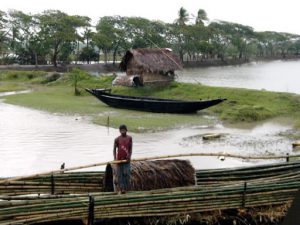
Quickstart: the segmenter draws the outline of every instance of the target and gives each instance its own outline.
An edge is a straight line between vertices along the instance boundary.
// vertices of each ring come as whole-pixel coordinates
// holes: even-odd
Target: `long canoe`
[[[226,100],[221,98],[209,100],[190,101],[169,99],[155,98],[149,97],[133,96],[112,94],[106,89],[90,89],[86,88],[87,93],[88,92],[106,104],[112,107],[119,108],[153,112],[162,113],[194,113],[198,111],[218,104]]]

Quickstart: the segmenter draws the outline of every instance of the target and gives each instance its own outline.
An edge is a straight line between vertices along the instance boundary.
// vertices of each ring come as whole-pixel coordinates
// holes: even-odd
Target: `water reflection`
[[[300,89],[299,85],[300,81],[300,77],[299,73],[300,67],[300,60],[294,61],[278,61],[264,62],[250,63],[238,66],[230,66],[214,67],[185,69],[178,74],[178,81],[194,83],[199,82],[203,84],[214,86],[220,86],[244,88],[274,91],[295,93],[300,94]]]

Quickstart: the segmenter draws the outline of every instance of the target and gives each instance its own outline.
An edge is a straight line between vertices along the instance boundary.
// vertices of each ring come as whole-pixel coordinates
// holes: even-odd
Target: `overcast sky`
[[[88,16],[95,22],[101,17],[109,15],[134,16],[144,17],[149,19],[160,20],[166,22],[173,22],[177,17],[178,11],[180,7],[185,7],[192,17],[197,14],[198,9],[204,9],[207,13],[210,20],[223,20],[231,22],[235,22],[251,26],[257,31],[270,31],[287,32],[300,34],[300,0],[146,0],[56,0],[1,0],[1,4],[0,8],[3,12],[9,9],[15,9],[23,11],[27,13],[38,13],[48,9],[57,9],[65,12],[69,14],[74,14]]]

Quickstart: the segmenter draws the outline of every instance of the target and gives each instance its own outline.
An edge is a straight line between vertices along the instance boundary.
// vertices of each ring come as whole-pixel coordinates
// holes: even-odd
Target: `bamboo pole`
[[[219,157],[221,156],[231,158],[237,158],[247,160],[245,159],[252,160],[259,160],[257,159],[266,160],[283,159],[287,157],[286,155],[272,156],[245,156],[236,154],[222,153],[187,153],[183,154],[179,154],[169,155],[157,156],[141,158],[133,159],[130,161],[140,161],[153,160],[170,158],[189,157],[200,156],[215,157]],[[109,164],[117,164],[127,162],[127,160],[119,160],[115,161],[109,161],[86,165],[73,167],[57,170],[40,173],[26,176],[22,176],[16,177],[0,180],[0,184],[3,183],[24,179],[40,177],[44,175],[55,174],[69,171],[82,169],[94,167],[101,166]],[[289,157],[291,158],[296,157],[300,157],[300,155],[290,155]]]

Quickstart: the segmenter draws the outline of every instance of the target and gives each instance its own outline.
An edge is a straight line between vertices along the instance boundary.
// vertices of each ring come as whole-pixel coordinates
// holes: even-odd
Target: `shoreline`
[[[151,113],[113,108],[106,105],[84,91],[84,87],[109,88],[114,77],[110,76],[99,77],[91,76],[87,80],[83,80],[79,86],[81,96],[75,96],[73,92],[73,88],[67,76],[63,76],[61,80],[47,83],[44,83],[44,74],[31,80],[25,80],[20,76],[16,78],[14,83],[11,79],[8,88],[5,88],[5,82],[2,82],[2,90],[11,91],[15,91],[15,83],[17,87],[22,86],[26,89],[33,89],[30,93],[14,95],[5,97],[5,102],[54,113],[60,113],[68,115],[77,115],[90,116],[92,123],[116,128],[118,125],[126,122],[136,133],[149,132],[173,129],[178,129],[195,125],[202,125],[205,123],[215,123],[219,121],[227,126],[256,123],[262,122],[279,117],[289,119],[296,130],[300,128],[300,116],[298,109],[300,106],[300,95],[295,94],[244,89],[240,88],[215,87],[203,85],[174,82],[165,87],[159,87],[131,88],[112,86],[112,93],[139,96],[151,96],[161,98],[167,98],[191,100],[223,97],[229,99],[220,104],[193,114],[169,114]]]
[[[269,62],[281,60],[281,61],[300,60],[300,57],[298,56],[294,57],[266,57],[262,58],[260,57],[253,59],[227,59],[223,60],[219,59],[206,59],[198,61],[187,61],[183,62],[184,64],[184,68],[199,68],[212,67],[231,66],[236,66],[245,64],[249,63],[258,62]]]
[[[85,63],[77,64],[73,64],[61,65],[59,64],[56,68],[52,65],[0,65],[0,71],[14,70],[23,71],[38,71],[55,72],[64,73],[68,72],[74,68],[79,68],[82,70],[102,74],[112,73],[116,73],[120,72],[119,67],[119,62],[116,62],[114,66],[113,63],[94,62],[93,64],[83,64]],[[300,60],[300,56],[292,56],[294,57],[288,56],[290,57],[268,57],[260,58],[260,57],[253,59],[227,59],[223,60],[219,59],[206,59],[194,61],[183,61],[184,68],[200,68],[211,67],[232,66],[236,66],[254,62],[267,62],[280,60],[284,61],[295,60]]]

